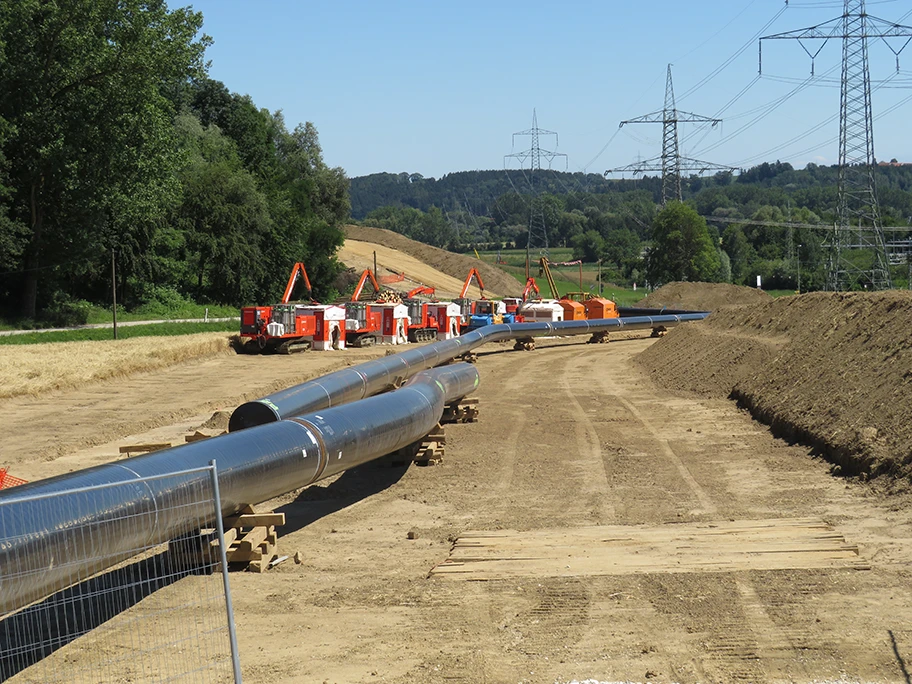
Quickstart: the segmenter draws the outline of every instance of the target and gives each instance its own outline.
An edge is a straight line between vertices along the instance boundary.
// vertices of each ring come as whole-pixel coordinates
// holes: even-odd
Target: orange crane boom
[[[359,301],[361,294],[368,279],[369,279],[374,289],[375,295],[379,295],[381,291],[380,285],[375,277],[373,272],[369,269],[365,269],[356,287],[350,301],[355,302]]]
[[[407,292],[406,298],[411,298],[417,295],[426,295],[430,296],[435,294],[435,288],[427,286],[422,285],[415,288]]]
[[[540,297],[540,290],[535,281],[534,277],[528,277],[525,288],[522,294],[522,301],[528,301],[530,297],[529,295],[534,291],[536,297]]]
[[[476,268],[473,267],[469,272],[459,296],[459,298],[465,298],[473,278],[476,280],[481,293],[481,298],[485,300],[484,289],[484,285],[481,277]]]
[[[306,286],[306,299],[312,299],[312,287],[304,264],[299,262],[294,265],[283,296],[280,303],[283,304],[288,304],[292,296],[293,290],[299,276],[302,277]]]

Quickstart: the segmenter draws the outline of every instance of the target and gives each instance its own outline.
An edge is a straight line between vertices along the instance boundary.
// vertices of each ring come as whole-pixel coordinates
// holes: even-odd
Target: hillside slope
[[[347,239],[383,245],[400,251],[411,256],[453,278],[463,281],[471,268],[476,268],[481,275],[487,289],[503,296],[517,295],[522,289],[521,284],[513,277],[496,267],[469,256],[453,253],[415,241],[388,230],[350,225],[343,227]]]
[[[450,276],[399,250],[374,242],[364,242],[348,238],[340,249],[337,256],[347,267],[352,268],[359,274],[366,268],[374,269],[373,256],[376,252],[377,276],[382,279],[393,274],[401,274],[405,278],[400,282],[393,282],[382,285],[404,293],[419,285],[434,287],[436,296],[443,299],[451,299],[459,296],[465,278],[460,279]],[[472,284],[466,296],[477,299],[481,294],[479,288]],[[490,297],[499,296],[500,293],[488,290]]]

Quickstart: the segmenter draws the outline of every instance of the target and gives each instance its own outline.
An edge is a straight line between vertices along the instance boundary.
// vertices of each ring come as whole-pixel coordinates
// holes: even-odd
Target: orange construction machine
[[[315,314],[313,305],[317,303],[311,299],[312,289],[304,264],[299,262],[294,265],[283,296],[280,303],[270,306],[242,307],[241,312],[240,338],[245,341],[243,351],[268,353],[272,352],[288,354],[309,349],[317,330],[319,316]],[[303,280],[306,290],[307,304],[291,303],[291,297],[299,278]]]
[[[468,325],[470,321],[470,317],[475,313],[476,305],[476,300],[467,297],[468,291],[473,279],[475,279],[480,290],[481,300],[486,300],[483,281],[476,268],[473,267],[469,272],[465,280],[458,298],[454,299],[454,303],[459,305],[464,325]]]
[[[542,257],[539,264],[541,273],[546,276],[553,298],[564,309],[564,321],[594,319],[615,318],[619,317],[617,306],[612,300],[591,296],[588,292],[582,291],[582,269],[580,273],[580,291],[570,292],[560,296],[553,278],[547,258]]]
[[[345,303],[346,342],[348,346],[361,347],[371,346],[378,341],[382,331],[382,312],[378,306],[373,303],[381,292],[381,288],[373,272],[369,269],[365,269],[353,293],[350,301]],[[373,292],[367,301],[361,301],[365,286],[369,281],[372,286]]]
[[[436,340],[440,331],[439,310],[436,299],[430,301],[417,298],[420,296],[433,297],[435,293],[435,288],[421,285],[408,291],[401,303],[407,307],[409,320],[408,338],[410,342],[426,342]]]

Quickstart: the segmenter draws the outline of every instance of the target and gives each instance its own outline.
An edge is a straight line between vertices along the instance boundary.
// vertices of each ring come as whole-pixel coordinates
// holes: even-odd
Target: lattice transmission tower
[[[508,158],[519,159],[521,169],[528,160],[530,167],[528,179],[531,197],[527,242],[527,264],[533,249],[537,249],[546,255],[549,253],[549,246],[547,230],[544,213],[544,203],[541,196],[541,162],[543,157],[546,161],[549,169],[555,158],[563,157],[567,163],[567,154],[544,149],[540,145],[540,136],[555,136],[555,148],[558,144],[558,136],[556,132],[538,128],[536,112],[533,108],[532,128],[512,134],[512,140],[514,149],[516,136],[528,136],[532,137],[530,149],[519,152],[514,152],[504,156],[504,163],[506,168]]]
[[[837,219],[832,233],[824,243],[828,253],[826,289],[834,291],[869,286],[874,289],[887,289],[891,288],[890,260],[876,194],[870,76],[868,60],[868,39],[880,37],[896,56],[897,72],[899,68],[899,55],[908,44],[909,39],[897,50],[888,42],[888,38],[912,38],[912,28],[870,16],[865,11],[865,0],[844,0],[844,12],[842,16],[812,27],[766,36],[760,39],[760,70],[762,74],[762,45],[764,40],[787,39],[797,40],[812,60],[812,76],[814,60],[829,39],[842,39],[842,62],[840,96],[839,162],[837,200]],[[812,40],[823,40],[823,44],[813,54],[803,43]]]
[[[715,127],[722,120],[677,110],[675,102],[671,65],[667,69],[664,109],[628,120],[621,121],[620,125],[646,123],[661,123],[663,127],[663,140],[661,157],[639,161],[629,165],[605,171],[606,176],[612,173],[631,173],[635,175],[648,172],[662,172],[662,206],[673,200],[682,201],[681,172],[734,171],[733,167],[682,157],[679,150],[678,123],[708,123]]]

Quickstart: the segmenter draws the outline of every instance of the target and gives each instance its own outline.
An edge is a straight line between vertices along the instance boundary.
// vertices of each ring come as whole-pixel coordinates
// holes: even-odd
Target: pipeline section
[[[169,541],[198,528],[199,521],[213,518],[212,501],[187,502],[208,474],[190,471],[217,462],[222,516],[234,514],[244,505],[262,502],[382,456],[413,443],[431,431],[441,417],[446,404],[466,396],[478,386],[479,376],[474,365],[462,363],[417,373],[405,386],[391,393],[148,454],[0,491],[0,614],[17,609],[134,555],[137,550]]]
[[[569,336],[602,333],[623,330],[661,329],[673,327],[683,322],[701,320],[710,312],[689,312],[673,314],[575,321],[496,324],[482,327],[455,338],[424,345],[387,357],[367,362],[288,388],[254,401],[242,404],[231,414],[228,431],[233,432],[306,413],[359,400],[386,390],[422,371],[448,362],[484,344],[494,342],[548,336]]]

